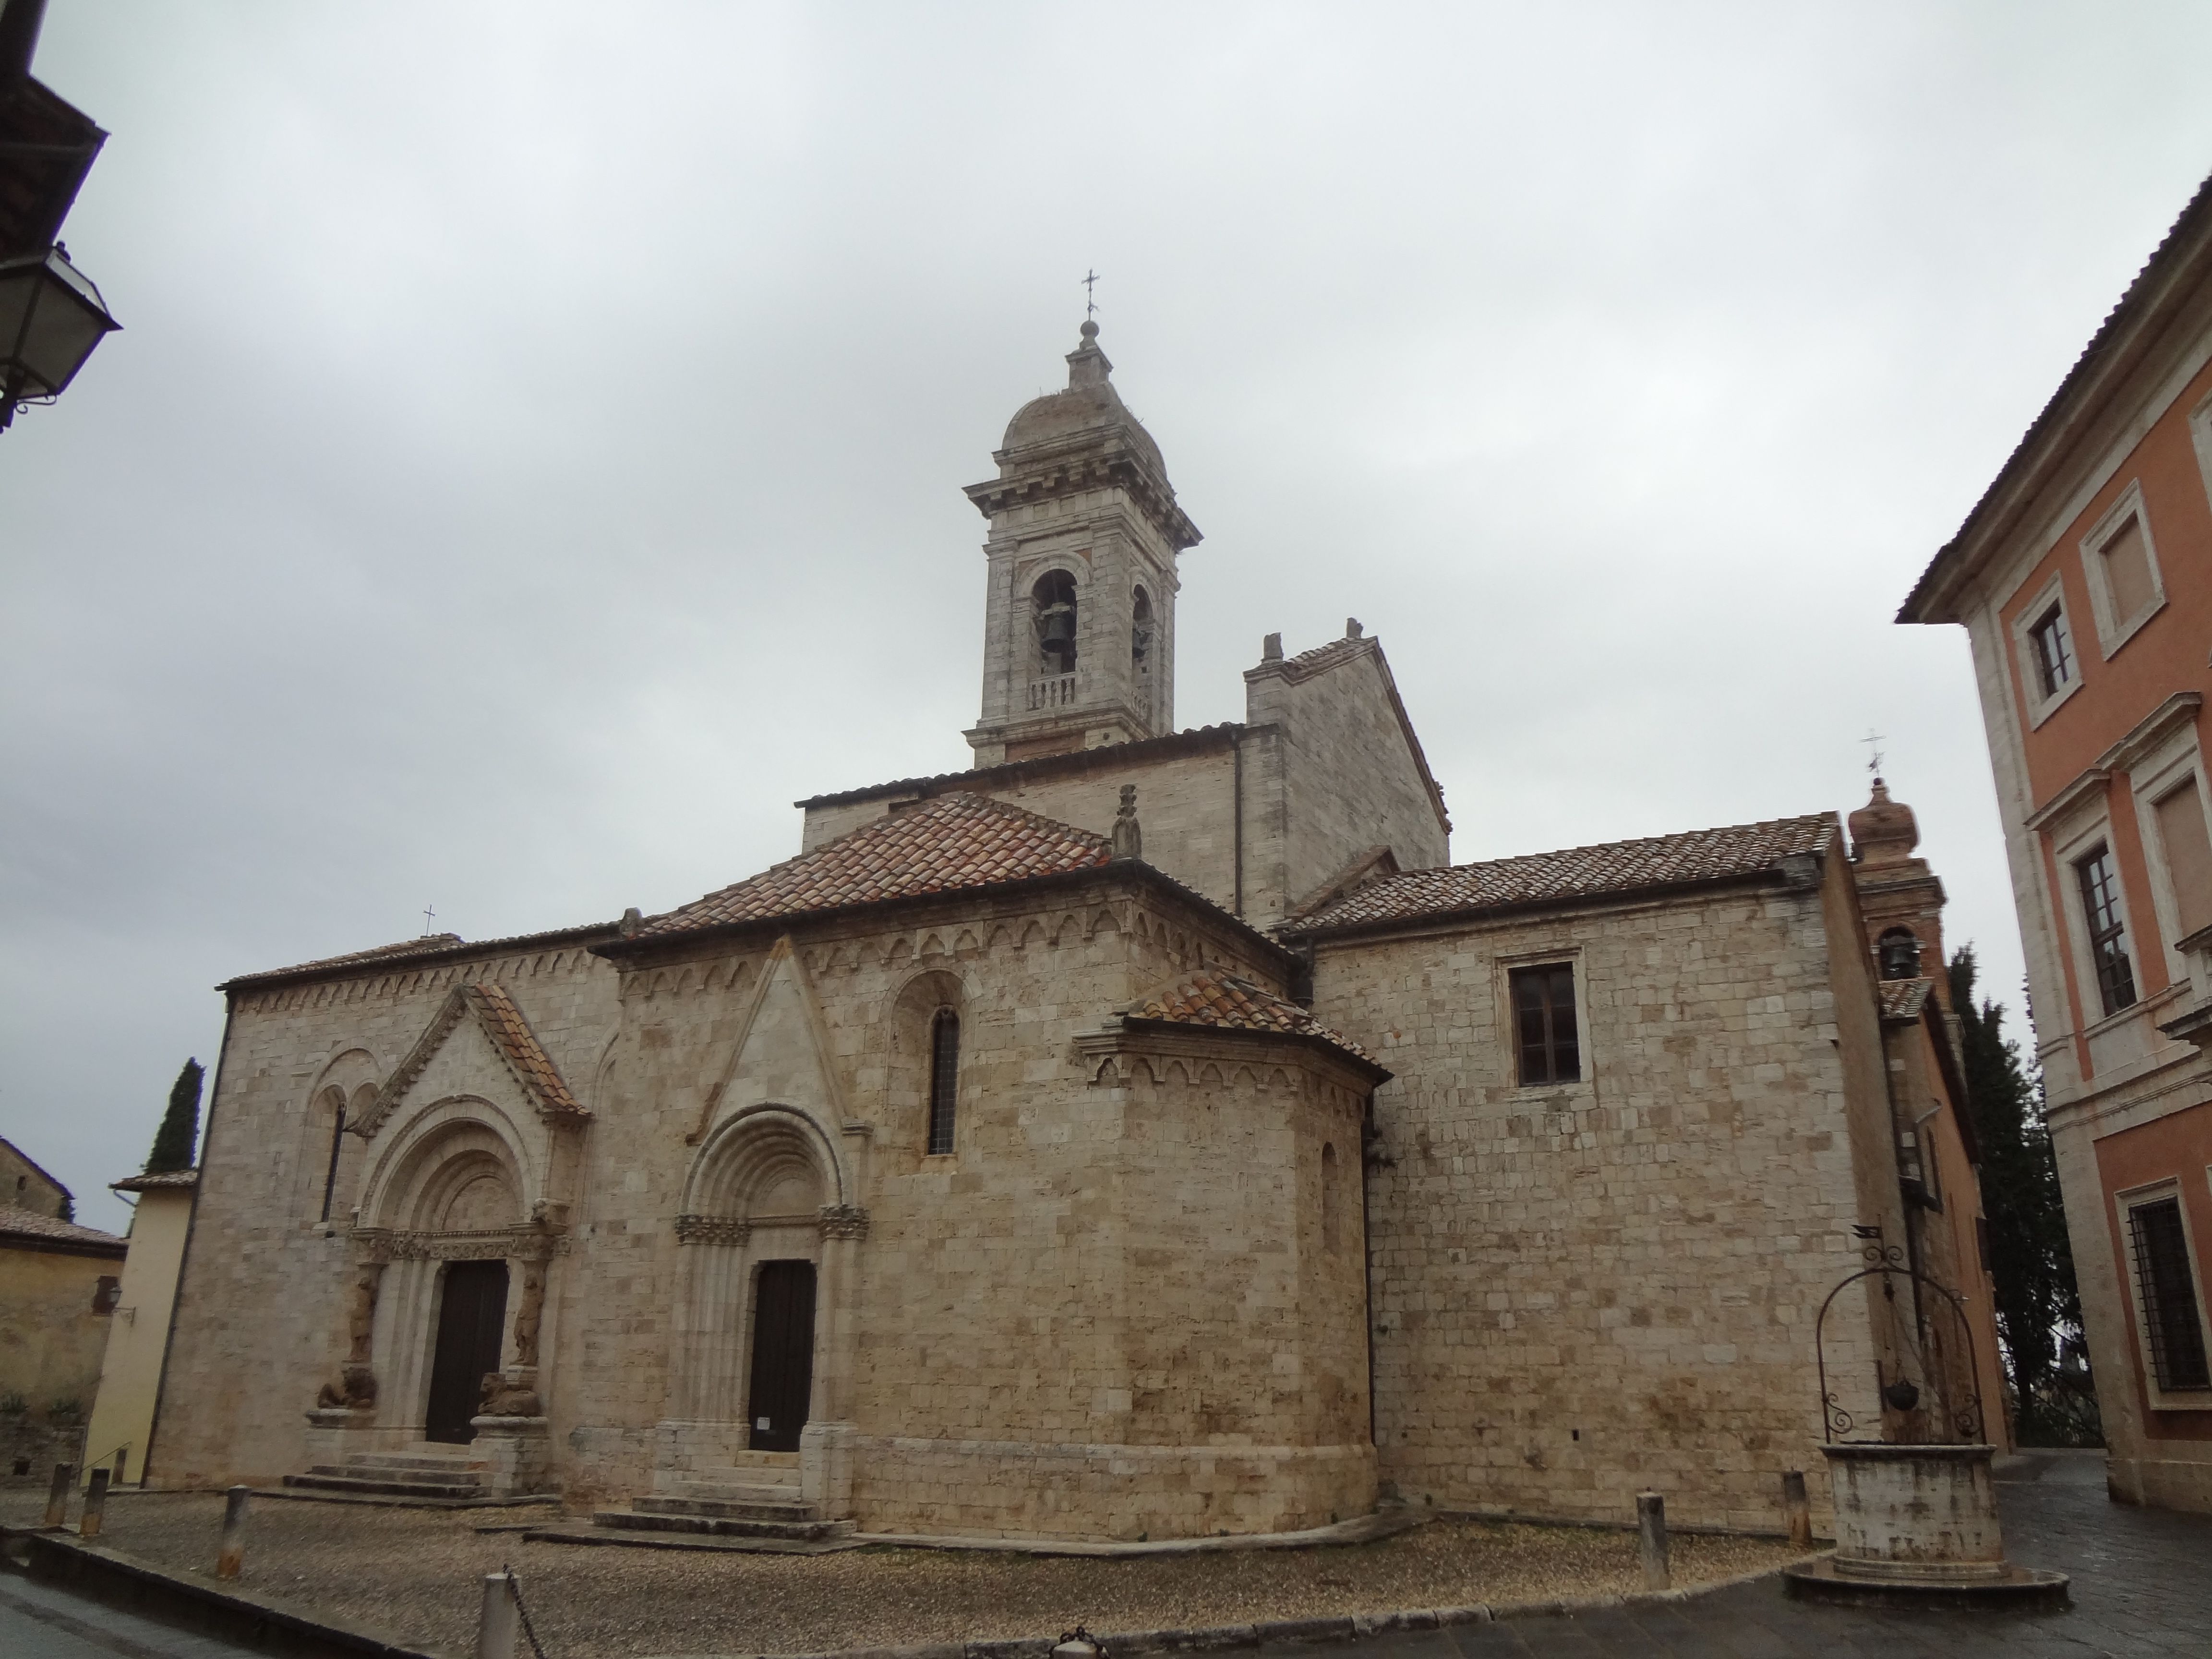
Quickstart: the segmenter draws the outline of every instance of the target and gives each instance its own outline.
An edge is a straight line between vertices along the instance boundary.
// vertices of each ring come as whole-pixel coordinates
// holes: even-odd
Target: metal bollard
[[[1802,1549],[1810,1549],[1813,1541],[1812,1525],[1805,1476],[1802,1471],[1788,1471],[1782,1475],[1783,1504],[1790,1540],[1793,1547]]]
[[[105,1501],[110,1483],[111,1471],[106,1466],[93,1469],[85,1497],[80,1520],[80,1536],[88,1539],[97,1536],[101,1529]]]
[[[246,1537],[246,1527],[251,1488],[242,1484],[228,1487],[216,1574],[218,1580],[236,1580],[242,1569]]]
[[[53,1473],[43,1524],[47,1528],[58,1528],[65,1526],[67,1501],[75,1486],[76,1471],[75,1466],[68,1463],[57,1463]]]
[[[1646,1590],[1664,1590],[1670,1587],[1671,1577],[1663,1498],[1656,1492],[1644,1492],[1636,1497],[1641,1562]]]
[[[476,1659],[514,1659],[518,1626],[517,1606],[514,1579],[511,1574],[504,1571],[484,1576]]]

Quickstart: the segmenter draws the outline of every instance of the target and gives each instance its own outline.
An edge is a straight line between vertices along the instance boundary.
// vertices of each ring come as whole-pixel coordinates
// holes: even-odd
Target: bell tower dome
[[[965,490],[990,524],[984,550],[989,566],[981,718],[966,735],[980,766],[1149,738],[1172,731],[1176,556],[1201,537],[1178,506],[1157,444],[1121,401],[1093,320],[1085,320],[1069,363],[1067,389],[1033,399],[1016,413],[994,457],[999,476]]]

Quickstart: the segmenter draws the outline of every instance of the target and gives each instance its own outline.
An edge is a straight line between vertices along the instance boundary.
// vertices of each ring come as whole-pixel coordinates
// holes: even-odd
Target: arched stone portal
[[[654,1478],[657,1489],[712,1475],[753,1451],[799,1452],[805,1498],[826,1515],[842,1514],[850,1483],[840,1448],[850,1437],[848,1401],[851,1257],[866,1230],[866,1213],[848,1202],[848,1182],[832,1140],[811,1115],[792,1107],[766,1103],[736,1114],[708,1136],[694,1163],[675,1225],[680,1246],[668,1413],[659,1427]]]

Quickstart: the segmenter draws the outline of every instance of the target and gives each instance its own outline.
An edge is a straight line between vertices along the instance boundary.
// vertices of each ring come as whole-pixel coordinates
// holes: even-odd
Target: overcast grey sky
[[[2018,1011],[2019,945],[1963,633],[1893,627],[1893,613],[2212,163],[2212,7],[2179,4],[1354,6],[99,3],[52,0],[37,73],[113,132],[65,232],[124,324],[63,400],[0,436],[3,899],[0,1129],[74,1187],[92,1224],[122,1223],[104,1183],[140,1167],[176,1066],[216,1057],[223,976],[400,939],[437,923],[477,939],[665,908],[795,852],[799,796],[963,764],[980,682],[982,521],[963,498],[1021,400],[1060,384],[1093,265],[1105,346],[1206,540],[1183,559],[1177,711],[1186,726],[1234,718],[1263,632],[1310,647],[1357,616],[1381,637],[1455,818],[1457,860],[1860,804],[1871,726],[1997,994]]]

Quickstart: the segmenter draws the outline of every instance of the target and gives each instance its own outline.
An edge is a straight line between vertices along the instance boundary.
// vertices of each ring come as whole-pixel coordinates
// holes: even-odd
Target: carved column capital
[[[681,1244],[742,1244],[748,1239],[751,1230],[751,1222],[741,1218],[694,1214],[686,1214],[676,1218],[676,1232]]]

